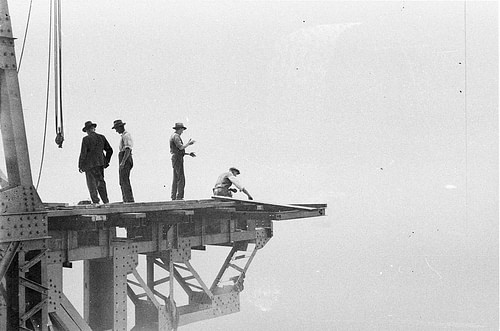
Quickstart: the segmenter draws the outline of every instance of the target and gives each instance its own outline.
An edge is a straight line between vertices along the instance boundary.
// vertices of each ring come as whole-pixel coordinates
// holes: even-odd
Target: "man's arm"
[[[85,141],[85,139],[82,139],[81,150],[79,158],[78,167],[79,171],[82,172],[84,171],[84,165],[87,153],[87,147]]]
[[[124,148],[124,155],[120,164],[120,168],[122,168],[129,157],[130,157],[133,146],[133,141],[131,136],[130,133],[126,132],[125,132],[121,137]]]
[[[249,200],[253,200],[253,198],[248,191],[244,188],[243,187],[242,192],[246,194]]]
[[[236,176],[229,176],[228,178],[233,184],[235,186],[242,192],[246,194],[249,200],[253,200],[253,198],[250,194],[237,178]]]
[[[113,155],[113,150],[106,138],[102,135],[104,142],[105,159],[106,161],[105,167],[107,167],[109,164],[111,159],[112,153]]]
[[[179,135],[177,133],[174,137],[174,142],[178,149],[179,148],[181,150],[186,150],[184,149],[191,145],[195,143],[195,140],[189,139],[188,143],[182,144],[182,141]]]

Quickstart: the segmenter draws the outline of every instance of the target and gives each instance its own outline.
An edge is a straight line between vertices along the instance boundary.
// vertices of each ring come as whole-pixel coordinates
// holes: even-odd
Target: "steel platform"
[[[325,216],[326,204],[304,205],[284,205],[222,197],[212,197],[211,199],[136,203],[114,203],[102,205],[87,205],[43,204],[44,208],[20,213],[10,212],[6,207],[2,214],[3,224],[11,224],[0,236],[3,262],[8,260],[8,266],[2,269],[7,285],[17,287],[19,296],[4,290],[5,298],[0,304],[0,329],[17,330],[18,326],[28,330],[56,330],[127,330],[127,300],[131,301],[135,308],[135,323],[132,330],[176,330],[179,326],[240,311],[239,294],[243,289],[245,275],[258,250],[263,248],[273,235],[273,221]],[[207,284],[190,263],[192,250],[204,251],[208,245],[227,247],[227,256],[224,261],[212,261],[221,267],[216,277]],[[63,268],[70,267],[77,261],[83,261],[84,312],[82,317],[63,292]],[[183,295],[186,304],[177,306],[176,299]],[[138,273],[138,268],[147,270],[145,279]],[[140,255],[145,257],[145,266],[139,266]],[[174,294],[174,283],[183,290]]]

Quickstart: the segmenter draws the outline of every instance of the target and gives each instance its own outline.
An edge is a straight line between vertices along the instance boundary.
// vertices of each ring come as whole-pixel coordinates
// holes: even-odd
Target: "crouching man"
[[[213,194],[216,196],[221,196],[232,197],[232,193],[236,193],[237,189],[246,194],[249,200],[253,200],[253,198],[243,185],[239,181],[236,177],[241,173],[237,168],[231,167],[228,172],[221,174],[218,178],[214,188],[213,189]],[[230,188],[234,185],[238,189]]]

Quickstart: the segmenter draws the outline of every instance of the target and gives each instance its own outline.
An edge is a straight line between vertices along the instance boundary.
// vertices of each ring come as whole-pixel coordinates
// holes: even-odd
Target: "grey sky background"
[[[134,167],[131,178],[136,201],[168,201],[171,178],[168,143],[174,122],[183,122],[188,128],[182,138],[198,141],[191,148],[199,157],[186,159],[186,199],[208,199],[217,176],[231,166],[239,167],[247,188],[257,200],[291,203],[328,203],[328,217],[275,223],[274,238],[257,255],[246,278],[240,313],[185,327],[184,330],[228,330],[237,325],[239,330],[442,330],[498,330],[498,6],[496,2],[426,2],[404,1],[371,2],[169,1],[63,1],[62,8],[65,142],[61,150],[54,144],[53,108],[49,116],[48,141],[39,193],[44,202],[77,202],[88,198],[84,175],[78,173],[77,164],[84,122],[91,119],[117,150],[119,137],[111,128],[114,119],[122,119],[134,138]],[[19,75],[32,166],[35,182],[41,157],[47,67],[48,1],[34,1],[27,43]],[[20,54],[29,1],[9,2],[18,58]],[[121,200],[116,158],[105,173],[111,202]],[[195,255],[192,262],[210,272],[224,261]],[[69,271],[69,291],[79,291],[70,284],[81,276]]]

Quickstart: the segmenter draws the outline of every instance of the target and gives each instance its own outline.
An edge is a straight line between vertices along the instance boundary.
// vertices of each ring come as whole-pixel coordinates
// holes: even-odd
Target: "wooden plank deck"
[[[244,200],[226,197],[215,196],[211,199],[129,203],[117,203],[94,205],[77,205],[71,206],[63,204],[46,204],[46,208],[49,230],[82,230],[103,227],[107,228],[115,226],[124,227],[140,227],[147,223],[156,222],[167,224],[175,224],[193,221],[193,215],[195,220],[202,219],[209,224],[211,219],[229,218],[236,219],[252,219],[264,221],[275,221],[325,216],[326,204],[308,205],[275,204],[252,200]]]

